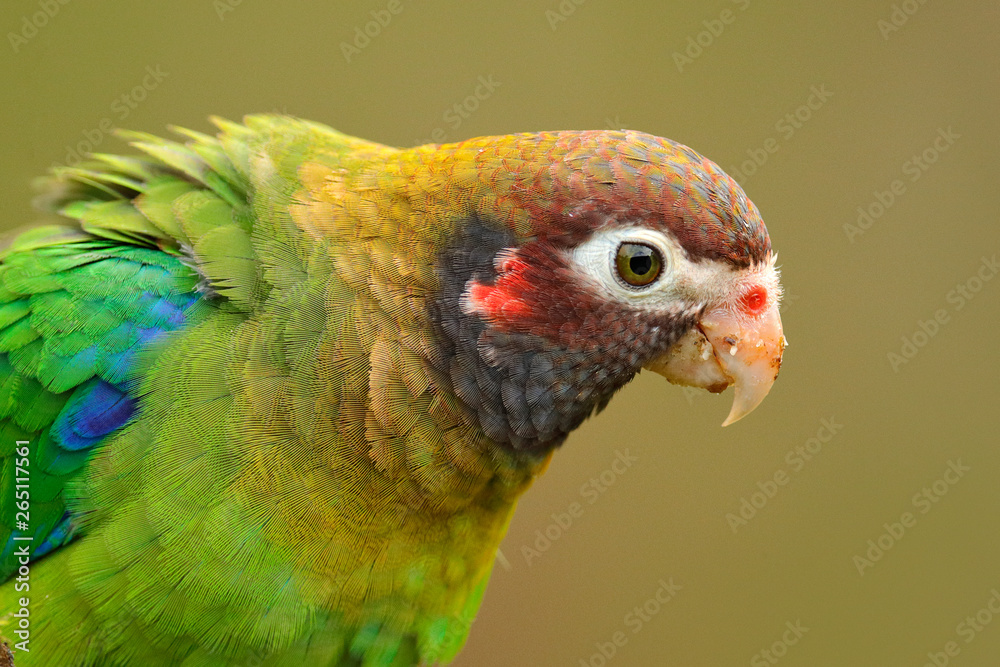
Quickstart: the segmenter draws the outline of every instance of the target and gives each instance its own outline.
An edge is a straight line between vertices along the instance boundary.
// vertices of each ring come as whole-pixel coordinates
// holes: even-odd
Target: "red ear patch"
[[[755,285],[741,296],[740,304],[744,311],[752,315],[757,315],[766,307],[768,300],[767,290],[763,286]]]
[[[523,297],[530,291],[530,283],[526,275],[529,265],[512,253],[498,255],[497,264],[498,273],[494,285],[486,285],[474,280],[469,283],[466,291],[468,308],[482,317],[496,323],[511,323],[516,320],[522,320],[530,315],[531,309]]]
[[[517,296],[518,293],[509,289],[510,286],[502,285],[498,279],[498,284],[493,286],[487,285],[473,281],[469,285],[467,291],[469,308],[482,317],[494,322],[504,322],[526,316],[530,310],[527,304]]]
[[[527,333],[547,338],[555,344],[566,345],[581,344],[581,334],[588,339],[594,338],[594,332],[588,329],[584,335],[580,333],[582,328],[595,326],[595,319],[604,315],[602,308],[608,305],[580,286],[577,275],[567,266],[563,248],[536,241],[521,247],[502,250],[494,259],[495,277],[491,280],[485,276],[468,279],[461,299],[461,307],[464,313],[477,315],[499,331]]]

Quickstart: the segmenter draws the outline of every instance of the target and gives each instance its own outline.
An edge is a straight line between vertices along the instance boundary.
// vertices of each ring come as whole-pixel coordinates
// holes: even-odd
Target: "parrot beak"
[[[772,303],[768,308],[754,317],[737,314],[724,307],[707,311],[698,324],[673,346],[665,355],[646,364],[645,368],[661,374],[672,383],[703,388],[714,393],[721,392],[731,384],[735,386],[735,395],[730,414],[721,426],[729,426],[754,410],[768,393],[778,374],[784,349],[787,345],[776,303]]]

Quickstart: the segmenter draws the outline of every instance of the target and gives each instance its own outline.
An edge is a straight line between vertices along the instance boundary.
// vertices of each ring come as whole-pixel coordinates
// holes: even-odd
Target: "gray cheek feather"
[[[474,216],[461,224],[455,239],[438,259],[437,270],[442,290],[429,308],[439,346],[434,363],[440,372],[450,379],[453,393],[488,437],[502,447],[532,455],[543,455],[563,442],[568,434],[596,410],[602,409],[618,389],[625,385],[651,356],[661,354],[693,326],[700,312],[689,309],[655,316],[611,302],[598,301],[599,310],[573,304],[567,307],[578,316],[574,336],[502,330],[462,307],[464,290],[470,281],[492,286],[497,278],[494,259],[502,250],[518,245],[510,230]]]

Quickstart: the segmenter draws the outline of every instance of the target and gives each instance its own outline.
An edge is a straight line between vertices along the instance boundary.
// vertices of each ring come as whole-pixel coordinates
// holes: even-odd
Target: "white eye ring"
[[[682,252],[673,240],[663,233],[644,227],[629,227],[607,228],[596,231],[589,239],[572,250],[572,259],[582,273],[595,280],[604,292],[620,300],[638,304],[660,299],[671,290],[674,283],[673,268],[677,264],[676,255]],[[649,247],[657,254],[660,261],[660,270],[655,279],[644,285],[630,285],[620,274],[617,263],[618,251],[625,243]]]

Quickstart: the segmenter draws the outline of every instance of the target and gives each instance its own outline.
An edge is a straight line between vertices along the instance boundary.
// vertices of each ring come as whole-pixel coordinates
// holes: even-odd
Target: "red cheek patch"
[[[497,322],[502,322],[527,315],[529,310],[528,305],[498,281],[496,285],[485,285],[475,282],[469,285],[469,306],[482,317]]]
[[[521,319],[527,317],[532,310],[522,297],[526,292],[527,282],[516,272],[502,274],[498,277],[495,285],[485,285],[476,281],[471,282],[467,289],[468,303],[471,309],[485,319],[498,323],[509,323],[513,320]]]
[[[597,306],[586,292],[575,288],[576,277],[564,264],[558,248],[536,243],[514,251],[506,250],[497,255],[494,265],[497,273],[492,285],[473,279],[468,282],[463,297],[463,309],[466,313],[475,314],[501,331],[529,333],[549,338],[554,341],[575,339],[579,328],[585,324],[587,317]]]

